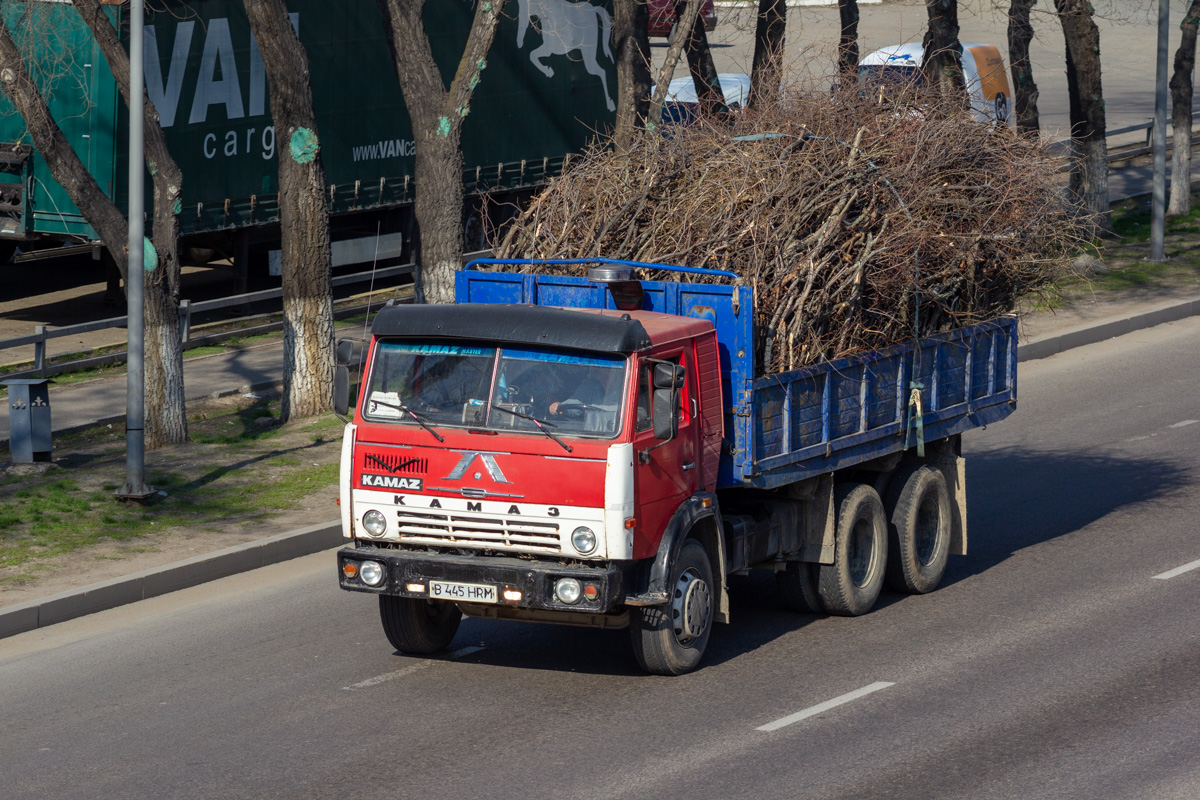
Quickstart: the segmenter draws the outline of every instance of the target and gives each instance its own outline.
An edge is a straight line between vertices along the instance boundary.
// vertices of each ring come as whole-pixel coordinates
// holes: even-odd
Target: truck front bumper
[[[495,587],[495,605],[501,607],[598,614],[611,613],[621,605],[629,584],[626,573],[631,565],[606,563],[595,566],[561,566],[554,562],[532,561],[500,556],[469,556],[445,554],[432,551],[402,551],[365,546],[342,548],[337,554],[341,588],[346,590],[430,600],[430,582],[434,581]],[[588,599],[583,593],[574,604],[562,603],[555,594],[555,583],[562,578],[575,578],[584,587],[595,586],[596,599]],[[384,579],[376,586],[369,586],[361,581],[361,565],[369,560],[384,566]],[[349,562],[357,567],[356,577],[348,577],[346,567]]]

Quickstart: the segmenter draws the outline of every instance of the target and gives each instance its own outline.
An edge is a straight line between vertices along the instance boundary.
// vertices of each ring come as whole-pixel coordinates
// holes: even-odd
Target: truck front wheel
[[[902,475],[897,476],[897,490],[889,494],[890,532],[887,574],[887,583],[893,590],[919,594],[928,593],[937,587],[947,566],[951,535],[951,508],[949,492],[942,471],[932,466],[923,464]]]
[[[462,617],[461,611],[451,603],[430,601],[386,595],[379,595],[380,616],[385,633],[391,645],[401,652],[413,654],[431,654],[442,650],[450,643],[457,631]]]
[[[642,669],[653,674],[678,676],[696,668],[702,657],[712,628],[715,605],[711,565],[704,546],[696,539],[688,539],[683,545],[677,559],[669,588],[670,599],[666,605],[631,609],[631,635],[634,654]]]
[[[874,605],[882,588],[887,560],[887,522],[882,501],[874,488],[866,484],[847,484],[837,488],[835,495],[837,514],[836,538],[834,548],[834,563],[820,566],[818,587],[822,604],[828,613],[846,616],[855,616],[867,613]]]

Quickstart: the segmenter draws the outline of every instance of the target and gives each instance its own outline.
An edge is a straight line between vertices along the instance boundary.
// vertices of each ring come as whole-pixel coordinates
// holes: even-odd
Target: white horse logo
[[[530,61],[549,78],[555,73],[550,66],[542,63],[542,59],[551,55],[567,55],[578,49],[587,73],[601,78],[608,111],[615,111],[616,106],[609,93],[605,71],[597,62],[596,55],[598,40],[610,62],[614,60],[609,44],[612,26],[611,17],[606,10],[587,2],[572,2],[568,0],[518,0],[520,18],[517,36],[517,46],[521,49],[532,17],[538,17],[537,26],[543,36],[542,44],[530,54]]]

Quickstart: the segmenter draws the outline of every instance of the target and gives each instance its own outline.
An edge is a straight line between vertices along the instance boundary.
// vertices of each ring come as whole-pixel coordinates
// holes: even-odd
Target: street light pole
[[[121,499],[144,500],[155,493],[144,481],[145,453],[144,421],[145,417],[144,347],[144,242],[144,95],[143,48],[144,0],[130,0],[130,55],[128,205],[127,327],[128,351],[127,363],[126,482],[116,496]]]
[[[1167,67],[1169,20],[1169,0],[1159,0],[1156,82],[1155,119],[1153,135],[1154,162],[1153,167],[1151,244],[1150,261],[1165,261],[1164,236],[1165,232],[1166,168],[1166,135],[1168,86]],[[1190,147],[1190,131],[1185,133],[1186,138],[1182,143],[1177,141],[1176,146]]]

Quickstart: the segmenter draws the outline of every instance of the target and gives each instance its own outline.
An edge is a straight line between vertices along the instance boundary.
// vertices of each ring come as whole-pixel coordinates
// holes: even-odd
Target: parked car
[[[965,82],[973,114],[980,121],[1008,125],[1011,93],[1004,61],[999,48],[994,45],[975,43],[963,43],[962,62]],[[860,86],[868,85],[896,87],[907,85],[918,86],[923,80],[922,70],[923,47],[920,41],[883,48],[868,54],[859,61],[858,78]]]
[[[648,35],[652,37],[670,37],[676,18],[675,5],[674,0],[649,0],[649,20]],[[717,19],[713,0],[703,0],[700,14],[706,31],[711,32],[715,27]]]
[[[671,80],[663,104],[663,122],[686,125],[694,121],[699,114],[699,104],[693,79],[691,75]],[[747,105],[750,92],[750,77],[742,73],[719,73],[718,78],[726,105],[733,111],[738,112]]]

